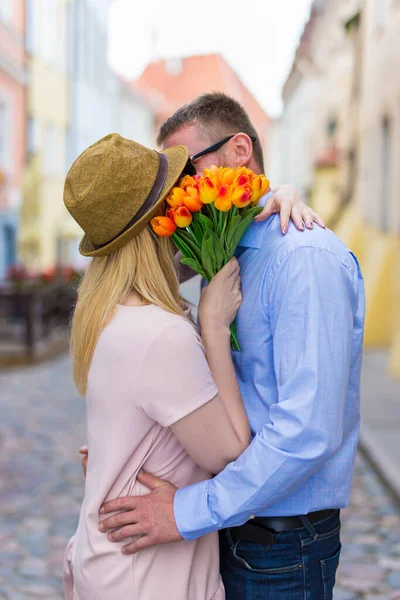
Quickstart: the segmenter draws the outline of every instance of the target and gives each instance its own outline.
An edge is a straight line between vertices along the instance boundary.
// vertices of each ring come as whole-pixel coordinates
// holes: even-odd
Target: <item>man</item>
[[[140,481],[154,491],[145,496],[119,499],[106,503],[101,512],[125,511],[102,522],[99,527],[113,542],[141,535],[123,549],[123,553],[133,553],[150,545],[194,538],[219,529],[221,533],[221,567],[228,600],[258,598],[280,600],[307,598],[331,600],[340,550],[340,509],[348,504],[359,429],[359,386],[362,351],[364,308],[364,292],[362,276],[356,259],[330,231],[318,228],[300,232],[290,223],[287,235],[283,235],[276,215],[261,223],[253,224],[243,238],[238,249],[244,300],[237,319],[237,330],[242,352],[234,354],[235,368],[251,425],[253,441],[241,457],[213,479],[178,490],[171,484],[147,474],[139,475]],[[187,145],[199,172],[212,164],[234,167],[246,165],[256,172],[263,172],[262,152],[258,137],[246,113],[237,102],[221,94],[206,94],[177,111],[161,128],[159,141],[164,147],[180,144]]]

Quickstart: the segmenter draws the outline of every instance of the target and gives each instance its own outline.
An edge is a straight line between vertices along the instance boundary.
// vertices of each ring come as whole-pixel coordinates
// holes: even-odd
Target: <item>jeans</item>
[[[226,600],[332,600],[336,574],[341,547],[340,540],[340,511],[336,510],[324,520],[313,525],[305,519],[302,528],[274,534],[274,543],[269,546],[262,546],[252,542],[245,542],[233,539],[229,528],[220,532],[221,571],[226,591]]]

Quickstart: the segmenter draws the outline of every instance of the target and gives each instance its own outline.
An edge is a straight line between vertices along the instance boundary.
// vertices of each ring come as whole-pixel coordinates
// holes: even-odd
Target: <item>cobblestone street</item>
[[[0,373],[0,541],[0,599],[15,600],[34,598],[61,598],[61,563],[66,542],[75,529],[83,487],[83,479],[76,449],[85,442],[84,403],[75,393],[70,373],[69,359],[65,356],[42,366]],[[343,550],[335,600],[400,600],[400,512],[363,458],[359,456],[350,509],[343,512]]]

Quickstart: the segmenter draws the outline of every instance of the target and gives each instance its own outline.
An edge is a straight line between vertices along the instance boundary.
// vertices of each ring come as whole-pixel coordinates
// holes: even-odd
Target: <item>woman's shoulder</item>
[[[139,333],[148,339],[170,338],[186,340],[191,339],[195,340],[198,336],[195,328],[189,320],[183,316],[171,313],[164,309],[155,305],[151,305],[140,307],[135,307],[118,305],[115,318],[110,325],[114,332],[118,330],[123,330],[126,334],[128,331]]]

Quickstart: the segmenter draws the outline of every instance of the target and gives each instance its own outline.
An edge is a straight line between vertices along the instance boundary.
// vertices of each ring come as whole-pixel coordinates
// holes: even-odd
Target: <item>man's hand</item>
[[[84,475],[86,477],[87,466],[88,462],[88,447],[85,445],[79,449],[79,453],[83,455],[81,462]]]
[[[255,221],[261,221],[265,220],[274,213],[280,213],[280,220],[282,233],[286,234],[288,230],[288,225],[291,217],[295,225],[298,230],[304,230],[304,224],[309,229],[313,229],[313,223],[316,222],[320,227],[325,228],[323,220],[309,207],[305,205],[295,187],[291,185],[282,185],[274,190],[274,194],[267,202],[263,210],[255,219]]]
[[[144,472],[140,472],[136,479],[152,491],[147,495],[121,498],[107,502],[100,509],[100,514],[106,514],[118,511],[125,511],[99,522],[99,530],[103,532],[115,530],[108,534],[108,539],[112,542],[122,541],[133,536],[143,536],[122,548],[122,554],[133,554],[149,546],[183,540],[176,527],[173,509],[174,498],[177,488],[171,483]]]

